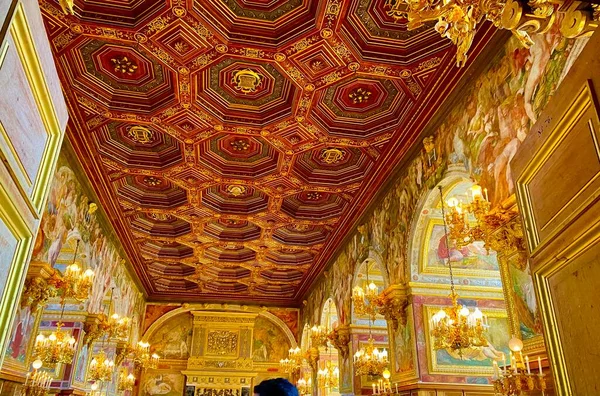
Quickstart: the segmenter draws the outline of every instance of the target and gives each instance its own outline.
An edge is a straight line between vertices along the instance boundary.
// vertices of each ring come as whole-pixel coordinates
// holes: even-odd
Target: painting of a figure
[[[13,258],[16,252],[18,241],[6,225],[2,219],[0,219],[0,296],[2,296],[5,288],[7,279],[10,273],[10,269],[13,262]]]
[[[443,267],[447,267],[446,264],[448,257],[452,263],[453,268],[476,270],[498,271],[499,268],[495,252],[486,250],[485,245],[483,241],[476,241],[462,248],[456,248],[451,242],[449,250],[446,234],[445,236],[443,225],[440,220],[439,222],[434,220],[430,226],[431,232],[427,249],[429,253],[427,259],[427,268]]]
[[[85,377],[87,366],[89,351],[88,345],[83,345],[77,357],[74,374],[74,381],[81,383],[85,383]]]
[[[258,316],[255,321],[253,332],[253,349],[252,356],[254,361],[261,362],[278,362],[282,359],[286,358],[289,350],[291,346],[284,332],[275,324],[271,321],[261,316]]]
[[[153,350],[160,351],[161,358],[170,359],[187,359],[189,356],[189,350],[191,345],[192,327],[192,316],[188,313],[183,313],[172,318],[167,321],[157,330],[150,336],[149,343],[153,346]]]
[[[406,325],[399,325],[397,330],[394,335],[395,359],[395,369],[396,373],[401,373],[401,375],[411,376],[411,375],[415,374],[415,357],[416,353],[414,339],[414,330],[412,316],[412,306],[407,308],[407,321]]]
[[[8,345],[6,356],[7,359],[11,359],[19,364],[25,364],[27,356],[28,346],[35,337],[32,336],[32,332],[35,326],[36,315],[32,313],[29,307],[20,308],[19,306],[13,326],[11,339]]]
[[[514,307],[518,317],[520,330],[522,339],[526,340],[542,334],[541,322],[538,309],[533,282],[528,261],[524,266],[509,260],[508,270],[510,274],[513,292],[513,297]]]
[[[145,374],[141,386],[141,394],[145,396],[152,396],[156,395],[167,396],[182,396],[183,394],[185,383],[185,379],[183,375],[179,373],[169,372],[165,372],[157,370],[148,370]]]
[[[433,350],[431,339],[427,339],[431,349],[433,372],[467,373],[475,375],[486,375],[491,373],[493,360],[501,362],[504,356],[510,356],[510,351],[508,348],[508,342],[511,338],[510,333],[510,328],[507,316],[504,312],[493,312],[482,310],[488,317],[489,328],[485,334],[488,344],[480,348],[474,348],[464,349],[460,352],[447,349],[437,350]],[[438,310],[431,307],[427,307],[428,319]]]

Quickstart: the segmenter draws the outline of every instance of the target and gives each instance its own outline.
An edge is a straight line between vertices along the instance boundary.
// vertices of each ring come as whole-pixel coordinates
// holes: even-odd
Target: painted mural
[[[135,318],[139,324],[143,305],[142,295],[127,271],[123,253],[104,214],[99,209],[85,176],[78,166],[68,159],[75,157],[69,150],[64,148],[60,155],[36,242],[32,260],[50,263],[54,267],[62,271],[66,265],[58,260],[64,245],[68,242],[72,245],[74,240],[80,240],[78,257],[86,268],[91,268],[95,273],[93,286],[86,310],[91,313],[98,313],[103,311],[102,301],[114,286],[116,297],[113,304],[113,312]]]
[[[271,321],[259,315],[256,319],[253,330],[253,342],[252,357],[255,362],[278,362],[282,359],[286,358],[291,347],[287,337],[281,329],[281,328]]]
[[[172,318],[167,321],[158,329],[153,333],[148,341],[152,346],[154,350],[159,351],[162,358],[167,359],[186,359],[190,356],[191,340],[193,328],[192,327],[192,316],[188,313],[183,313]]]
[[[512,285],[513,299],[522,339],[527,340],[543,333],[541,319],[537,304],[531,271],[528,262],[523,266],[514,260],[510,260],[508,267],[509,274]]]
[[[328,266],[324,274],[308,293],[302,315],[302,323],[316,322],[325,295],[332,291],[339,307],[341,322],[347,323],[350,310],[351,279],[356,265],[371,250],[381,256],[390,284],[404,284],[409,281],[423,281],[417,273],[411,273],[411,255],[408,250],[413,222],[425,196],[441,181],[451,167],[460,166],[468,176],[488,190],[489,198],[493,205],[497,205],[515,192],[509,164],[522,142],[586,43],[587,39],[573,40],[565,39],[560,35],[557,24],[547,34],[533,36],[534,44],[530,49],[522,48],[515,38],[510,38],[477,78],[470,83],[439,125],[432,129],[421,151],[393,177],[394,181],[358,227]],[[435,234],[431,239],[430,254],[431,265],[436,266],[441,256],[449,254],[458,262],[496,271],[497,265],[492,258],[482,254],[481,246],[473,246],[464,251],[448,251],[440,237],[439,230],[433,230]],[[528,314],[521,325],[525,330],[535,327],[535,305],[531,295],[531,277],[521,269],[521,273],[516,271],[511,275],[515,281],[515,293],[521,295],[521,310]],[[425,342],[420,340],[409,340],[410,335],[395,334],[395,339],[403,338],[403,344]],[[448,279],[438,276],[430,281],[446,283]],[[415,307],[414,318],[422,316],[421,307]],[[418,369],[422,378],[426,376],[427,366]],[[498,280],[492,280],[487,286],[497,286]],[[402,363],[409,367],[409,359],[402,358]],[[416,320],[415,325],[417,334],[421,331]],[[430,382],[440,378],[426,377]],[[419,347],[419,355],[425,350]]]
[[[34,339],[33,334],[34,329],[37,327],[38,313],[32,313],[31,308],[27,306],[25,307],[18,307],[12,330],[11,337],[5,357],[5,362],[15,364],[18,366],[24,367],[27,361],[29,351],[31,350]]]
[[[143,325],[141,332],[143,334],[155,321],[168,312],[169,312],[180,307],[179,305],[174,305],[152,304],[147,304],[145,309]]]
[[[269,309],[268,312],[272,314],[278,318],[283,321],[290,330],[294,336],[297,342],[299,341],[299,311],[295,309],[291,310],[292,309]]]
[[[167,396],[182,396],[185,384],[185,377],[179,372],[173,372],[158,370],[147,370],[144,375],[143,379],[140,386],[141,390],[140,394],[144,396],[152,396],[156,395]]]

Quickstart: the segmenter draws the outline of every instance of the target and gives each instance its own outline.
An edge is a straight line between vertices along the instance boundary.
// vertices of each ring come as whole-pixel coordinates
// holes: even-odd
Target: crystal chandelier
[[[126,370],[124,369],[120,371],[118,385],[118,390],[121,391],[130,391],[132,390],[136,380],[135,376],[131,373],[128,374]]]
[[[93,281],[94,273],[91,269],[87,269],[82,274],[82,269],[75,263],[77,256],[80,240],[77,240],[75,251],[72,264],[67,267],[63,276],[61,279],[55,280],[56,286],[61,292],[62,300],[72,298],[82,302],[86,300],[90,293]]]
[[[379,350],[374,344],[374,340],[370,333],[367,345],[355,353],[354,358],[354,366],[356,374],[360,376],[364,375],[377,376],[381,375],[388,365],[389,364],[388,357],[388,353],[386,349]]]
[[[76,350],[76,340],[71,334],[62,330],[63,323],[59,320],[57,323],[57,328],[47,337],[42,334],[40,334],[36,337],[34,351],[34,355],[44,363],[49,364],[66,363],[64,364],[72,363],[73,358]],[[63,315],[61,311],[61,320]]]
[[[507,29],[511,31],[524,47],[528,48],[534,43],[529,34],[546,33],[552,26],[556,18],[557,11],[562,1],[554,0],[392,0],[385,0],[384,6],[388,15],[398,22],[406,23],[409,30],[417,29],[431,21],[437,21],[434,28],[441,36],[449,39],[457,48],[456,60],[459,67],[464,66],[478,26],[484,19],[491,22],[498,28]],[[600,18],[599,7],[593,2],[589,2],[582,7],[578,3],[565,10],[566,15],[561,23],[561,33],[568,38],[580,37],[590,35],[597,26]]]
[[[33,372],[27,373],[25,383],[23,384],[22,393],[25,396],[43,396],[47,395],[52,381],[52,378],[48,372],[37,371],[42,367],[43,364],[41,360],[37,359],[32,364]]]
[[[487,345],[487,341],[484,335],[485,329],[487,326],[487,319],[479,309],[475,308],[474,312],[470,312],[468,308],[458,304],[458,296],[455,290],[451,261],[448,253],[446,259],[449,270],[451,289],[450,297],[452,302],[452,306],[441,309],[430,320],[431,334],[434,340],[434,349],[448,349],[459,352],[461,355],[463,349],[474,347],[479,347]],[[448,236],[442,190],[441,185],[439,188],[441,200],[444,229],[444,234]]]
[[[367,263],[366,283],[362,286],[354,286],[352,293],[353,308],[356,315],[363,316],[368,316],[374,321],[378,311],[379,299],[378,288],[376,284],[369,280],[369,263]]]
[[[333,388],[337,388],[339,384],[339,368],[337,365],[333,364],[331,360],[325,362],[325,367],[319,370],[317,374],[318,381],[319,383],[319,387],[332,389]]]
[[[522,352],[523,342],[517,338],[512,338],[509,342],[509,347],[511,351],[509,368],[504,357],[503,367],[501,369],[494,359],[493,366],[494,373],[493,380],[494,390],[496,395],[514,396],[521,395],[525,392],[529,392],[539,390],[543,395],[547,387],[545,376],[542,371],[541,359],[538,355],[538,374],[532,373],[528,356],[524,356]]]
[[[99,354],[93,357],[89,365],[88,372],[88,381],[99,382],[104,382],[112,380],[112,377],[115,365],[114,361],[108,358],[105,352],[101,351]]]

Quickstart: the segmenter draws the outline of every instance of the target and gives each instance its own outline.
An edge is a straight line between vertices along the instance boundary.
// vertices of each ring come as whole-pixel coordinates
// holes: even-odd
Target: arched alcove
[[[330,341],[328,341],[327,346],[320,346],[320,352],[319,371],[324,370],[329,371],[329,374],[337,377],[337,384],[324,384],[323,381],[319,381],[319,391],[321,396],[339,396],[340,365],[338,351]],[[328,329],[335,329],[338,325],[338,311],[334,301],[333,297],[329,297],[325,302],[322,308],[321,313],[320,324]]]

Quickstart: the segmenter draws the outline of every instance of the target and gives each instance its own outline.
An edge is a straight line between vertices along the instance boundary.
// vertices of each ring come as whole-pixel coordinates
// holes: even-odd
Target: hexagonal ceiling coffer
[[[204,255],[205,258],[217,261],[232,262],[243,262],[253,260],[256,258],[256,253],[251,249],[241,246],[211,246],[205,250]]]
[[[195,268],[184,264],[164,263],[155,261],[148,264],[148,268],[150,272],[156,275],[161,276],[179,276],[184,277],[193,275],[195,272]]]
[[[228,40],[233,43],[270,46],[276,48],[288,42],[300,34],[307,35],[317,31],[317,15],[319,15],[319,0],[280,0],[264,1],[230,0],[216,1],[194,0],[193,4],[195,12],[205,18],[221,32],[225,34]]]
[[[295,223],[293,224],[279,228],[273,233],[273,238],[279,242],[292,245],[305,245],[305,246],[317,244],[324,242],[330,232],[324,226],[317,226]]]
[[[220,241],[229,242],[241,242],[253,240],[259,238],[261,234],[261,228],[248,221],[231,219],[220,219],[217,221],[213,221],[209,222],[204,225],[204,234],[216,238]]]
[[[179,164],[184,160],[183,155],[182,144],[172,137],[151,126],[111,122],[94,131],[92,135],[97,145],[100,154],[127,167],[142,167],[152,169],[161,169]]]
[[[268,207],[269,198],[264,192],[247,186],[235,184],[221,185],[207,189],[202,192],[202,203],[208,207],[222,214],[242,214],[247,215],[265,211]]]
[[[207,291],[211,291],[221,293],[242,293],[248,291],[248,286],[244,284],[237,282],[230,282],[212,281],[208,281],[204,283],[204,287]]]
[[[307,183],[326,186],[338,186],[347,184],[360,182],[371,169],[373,162],[370,157],[358,148],[346,147],[324,146],[304,153],[296,158],[292,170],[298,177]]]
[[[223,58],[221,61],[201,71],[195,78],[195,83],[198,88],[195,97],[196,103],[209,111],[217,118],[223,122],[243,125],[264,126],[292,116],[294,105],[301,93],[294,83],[276,65],[258,60],[241,60],[237,58]]]
[[[150,213],[136,212],[130,220],[132,228],[147,235],[157,237],[178,237],[187,234],[191,232],[191,225],[186,221],[165,213]]]
[[[280,265],[302,265],[311,263],[315,257],[314,253],[308,251],[304,251],[292,249],[279,249],[277,250],[270,250],[266,253],[265,257],[267,260]]]
[[[168,292],[187,291],[194,291],[198,289],[198,285],[191,281],[184,279],[168,279],[159,277],[154,280],[155,287],[160,291]]]
[[[270,281],[283,282],[293,282],[301,280],[305,274],[302,272],[294,269],[276,268],[268,269],[261,272],[261,276],[265,279]]]
[[[86,22],[97,23],[108,23],[130,28],[135,27],[153,16],[163,12],[167,7],[167,3],[163,0],[74,0],[74,7],[77,17]]]
[[[308,191],[286,197],[282,202],[281,211],[296,219],[326,219],[336,217],[340,215],[346,205],[346,201],[336,194],[314,191]]]
[[[142,254],[150,258],[162,259],[185,259],[193,256],[194,252],[192,248],[186,245],[181,244],[177,242],[165,242],[150,240],[145,240],[140,245],[140,249]]]
[[[216,265],[209,265],[211,266],[206,266],[204,270],[207,275],[217,278],[222,281],[227,280],[237,280],[249,277],[251,275],[251,271],[244,267],[236,266],[220,267]]]
[[[187,192],[166,179],[153,176],[142,176],[144,175],[134,176],[128,175],[114,182],[117,188],[118,195],[123,198],[145,208],[174,208],[187,202]]]
[[[64,55],[64,60],[69,62],[75,66],[65,70],[69,75],[69,80],[79,93],[94,101],[100,101],[111,110],[128,111],[135,111],[148,114],[175,103],[177,99],[175,86],[176,80],[174,72],[150,56],[140,51],[137,47],[94,39],[86,39],[79,42],[79,46],[71,48]]]

